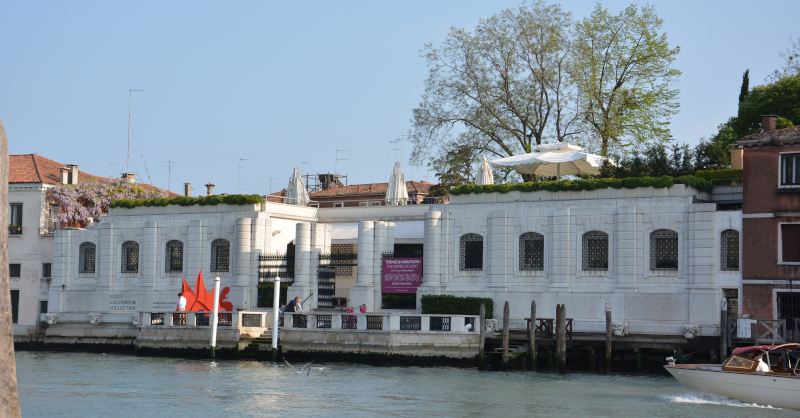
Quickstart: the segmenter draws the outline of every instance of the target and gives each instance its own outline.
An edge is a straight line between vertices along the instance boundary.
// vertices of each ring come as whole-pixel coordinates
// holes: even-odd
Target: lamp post
[[[273,314],[272,339],[272,360],[277,362],[278,346],[278,336],[279,314],[280,285],[281,281],[278,275],[274,280],[274,291]]]
[[[218,321],[219,298],[220,286],[220,278],[218,274],[215,280],[214,295],[212,317],[212,332],[210,354],[210,356],[213,360],[215,357],[215,351]]]

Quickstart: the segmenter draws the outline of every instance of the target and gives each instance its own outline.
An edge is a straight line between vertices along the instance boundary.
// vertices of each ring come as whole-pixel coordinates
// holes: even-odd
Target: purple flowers
[[[61,209],[56,218],[63,226],[84,227],[91,217],[96,223],[107,214],[109,205],[112,201],[122,199],[148,199],[166,196],[166,192],[159,190],[147,189],[122,179],[107,180],[103,181],[90,179],[75,185],[57,185],[48,190],[48,197],[51,202],[59,204]]]

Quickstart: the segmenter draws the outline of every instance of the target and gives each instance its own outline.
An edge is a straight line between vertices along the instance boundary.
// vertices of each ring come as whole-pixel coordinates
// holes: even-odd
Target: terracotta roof
[[[285,189],[284,189],[279,192],[274,193],[267,195],[264,196],[267,202],[283,203],[286,200],[281,198],[286,196],[287,192]]]
[[[797,144],[800,140],[800,125],[792,127],[774,130],[746,136],[735,143],[739,145],[747,147],[754,147],[766,145],[782,145]],[[776,143],[773,141],[779,141]]]
[[[27,154],[25,155],[9,155],[9,184],[18,183],[34,183],[57,184],[61,184],[61,169],[67,165],[35,154]],[[102,181],[107,181],[112,179],[94,175],[79,170],[78,179],[78,183],[91,179]],[[147,189],[156,190],[162,190],[154,186],[143,183],[137,183],[137,186]],[[177,197],[181,195],[163,190],[167,192],[169,197]]]
[[[315,199],[333,197],[356,196],[385,196],[388,188],[388,183],[371,183],[373,184],[350,185],[333,188],[309,194],[311,199]],[[427,182],[407,181],[406,186],[409,195],[428,194],[429,189],[435,184]]]

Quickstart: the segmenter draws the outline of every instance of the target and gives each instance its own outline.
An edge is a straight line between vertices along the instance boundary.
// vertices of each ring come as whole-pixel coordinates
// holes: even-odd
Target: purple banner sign
[[[406,293],[416,293],[417,289],[422,284],[422,258],[385,258],[383,261],[383,277],[382,292],[395,294]]]

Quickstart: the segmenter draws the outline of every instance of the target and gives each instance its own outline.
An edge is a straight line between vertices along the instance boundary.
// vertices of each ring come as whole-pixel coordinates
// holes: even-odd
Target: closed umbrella
[[[294,172],[289,181],[289,184],[287,188],[286,203],[302,206],[307,205],[310,200],[298,168],[294,168]]]
[[[479,185],[487,185],[494,184],[493,175],[492,170],[489,164],[488,158],[484,157],[476,173],[476,179],[475,183]]]
[[[530,174],[542,176],[555,176],[559,178],[565,175],[588,174],[595,175],[599,174],[605,158],[601,156],[582,152],[581,147],[565,143],[555,143],[553,144],[544,144],[537,147],[540,152],[519,155],[493,160],[488,163],[493,167],[510,167],[522,174]]]
[[[406,205],[408,200],[408,194],[404,177],[401,168],[401,162],[396,162],[388,184],[386,196],[386,201],[388,205]]]

